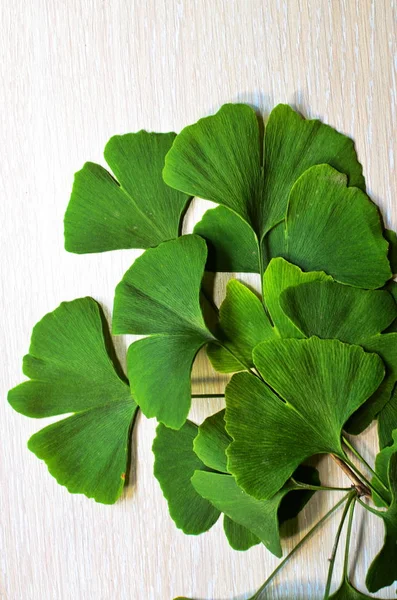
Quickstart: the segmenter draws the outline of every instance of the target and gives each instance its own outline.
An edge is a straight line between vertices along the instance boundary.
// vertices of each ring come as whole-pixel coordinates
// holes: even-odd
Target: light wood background
[[[381,206],[389,224],[397,228],[396,60],[396,0],[60,0],[0,0],[0,132],[1,346],[0,529],[0,598],[11,600],[170,600],[180,594],[211,600],[247,599],[279,562],[259,546],[244,554],[231,551],[223,535],[221,521],[210,532],[194,539],[176,530],[152,471],[151,445],[156,423],[140,418],[134,440],[134,455],[137,460],[132,485],[115,507],[104,507],[81,496],[72,496],[56,484],[45,468],[26,448],[27,438],[44,424],[16,415],[6,403],[6,390],[21,381],[21,358],[28,348],[31,329],[37,320],[64,300],[91,294],[111,309],[114,287],[138,253],[129,251],[79,257],[63,251],[63,217],[74,174],[86,160],[103,162],[102,150],[110,135],[139,130],[174,131],[216,110],[223,102],[244,101],[261,108],[266,115],[277,102],[291,103],[305,115],[319,117],[354,137],[372,196]],[[294,559],[270,589],[268,598],[321,599],[332,541],[329,535],[337,529],[334,520]],[[381,544],[382,526],[359,511],[353,556],[356,567],[355,581],[363,589],[364,572]],[[219,384],[202,358],[194,373],[195,390],[219,390]],[[203,400],[194,404],[194,417],[200,419],[220,406]],[[344,481],[328,462],[320,463],[325,483]],[[330,499],[318,494],[311,504],[315,514],[322,514],[338,494]],[[362,447],[366,456],[372,458],[376,451],[374,430],[367,432]],[[309,529],[311,518],[307,512],[300,518],[303,531]],[[118,339],[117,346],[122,357],[129,341]],[[190,214],[190,223],[203,208],[197,205]],[[393,588],[377,597],[394,598]],[[221,298],[225,277],[217,283]],[[287,540],[286,549],[300,537]]]

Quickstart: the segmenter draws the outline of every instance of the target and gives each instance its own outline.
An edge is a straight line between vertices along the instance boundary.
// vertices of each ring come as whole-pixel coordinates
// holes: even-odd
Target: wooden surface
[[[228,548],[220,522],[208,533],[197,538],[185,536],[175,528],[152,470],[151,444],[156,423],[140,418],[134,442],[134,455],[138,460],[131,485],[115,507],[104,507],[81,496],[71,496],[49,476],[46,467],[25,449],[27,438],[44,424],[15,414],[6,404],[6,390],[21,381],[21,358],[28,348],[31,329],[35,322],[62,301],[90,294],[111,308],[114,287],[137,253],[127,251],[78,257],[64,252],[62,219],[75,171],[87,160],[103,162],[102,150],[110,135],[139,130],[176,131],[230,101],[246,101],[267,113],[278,101],[294,104],[304,115],[319,117],[354,137],[372,196],[381,206],[389,224],[397,227],[396,122],[396,2],[387,0],[2,0],[0,7],[0,129],[2,142],[0,147],[1,335],[0,570],[0,597],[9,600],[169,600],[180,594],[211,600],[247,599],[279,562],[261,547],[240,554]],[[332,541],[328,534],[336,530],[335,520],[293,560],[271,587],[268,598],[321,599]],[[381,544],[382,530],[374,519],[358,517],[353,558],[357,564],[355,580],[362,589],[365,569]],[[213,392],[220,387],[203,358],[194,372],[195,390]],[[217,410],[220,404],[196,401],[193,411],[196,419]],[[326,483],[344,480],[326,461],[320,464]],[[376,452],[374,431],[366,433],[362,451],[371,458]],[[329,500],[319,494],[312,502],[315,514],[325,513]],[[128,340],[116,341],[121,356],[125,353]],[[304,531],[311,523],[307,512],[300,519]],[[197,206],[190,213],[190,223],[203,207]],[[220,278],[218,289],[221,298],[226,278]],[[393,589],[377,597],[394,598]],[[299,535],[285,543],[289,548]]]

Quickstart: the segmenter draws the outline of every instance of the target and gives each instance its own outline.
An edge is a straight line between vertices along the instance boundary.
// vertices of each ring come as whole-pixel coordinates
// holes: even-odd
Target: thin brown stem
[[[357,491],[358,496],[360,497],[364,496],[371,497],[371,493],[369,488],[362,482],[354,472],[342,459],[332,453],[330,456],[343,471],[353,484]]]

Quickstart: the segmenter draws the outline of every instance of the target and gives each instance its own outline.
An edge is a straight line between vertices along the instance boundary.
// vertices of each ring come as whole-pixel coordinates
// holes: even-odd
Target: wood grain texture
[[[380,204],[389,224],[397,228],[396,116],[396,2],[392,0],[31,0],[2,0],[0,7],[0,128],[2,139],[0,151],[1,341],[0,566],[0,597],[9,600],[169,600],[180,594],[211,600],[243,599],[252,594],[279,561],[258,546],[245,553],[233,552],[226,543],[220,522],[208,533],[197,538],[185,536],[174,527],[152,469],[151,445],[156,423],[140,418],[134,442],[135,467],[132,484],[116,507],[101,506],[80,496],[71,496],[50,477],[45,466],[26,450],[26,439],[43,424],[13,413],[5,401],[7,389],[21,381],[21,358],[28,348],[31,328],[40,317],[62,301],[90,294],[111,309],[114,287],[138,252],[127,251],[81,257],[63,251],[63,215],[75,173],[87,159],[103,163],[102,150],[110,135],[143,129],[158,131],[178,130],[229,101],[246,101],[267,113],[278,102],[292,103],[306,115],[319,117],[354,137],[373,199]],[[334,520],[291,562],[269,591],[269,598],[321,599],[331,544],[328,533],[335,532],[337,524]],[[356,564],[355,582],[362,588],[365,570],[380,546],[382,535],[380,524],[360,513],[353,559]],[[194,387],[202,393],[220,390],[220,382],[202,357],[194,371]],[[193,417],[199,419],[220,406],[212,401],[199,401],[193,407]],[[321,461],[324,482],[346,481],[328,462]],[[364,456],[372,458],[376,451],[374,430],[368,431],[363,442]],[[329,501],[318,493],[311,506],[317,514],[324,513]],[[188,215],[190,225],[204,207],[198,202]],[[301,516],[303,532],[311,525],[312,513]],[[116,340],[121,358],[129,340]],[[226,277],[218,279],[218,297],[222,298]],[[288,549],[302,534],[287,539]],[[377,597],[393,598],[393,589]]]

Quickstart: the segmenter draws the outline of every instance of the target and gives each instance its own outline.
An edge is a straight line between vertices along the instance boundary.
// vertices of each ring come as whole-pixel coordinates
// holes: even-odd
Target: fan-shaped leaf
[[[308,337],[315,335],[324,339],[335,339],[352,344],[363,344],[367,339],[380,333],[397,317],[397,306],[390,294],[384,290],[364,290],[336,283],[329,281],[314,281],[287,288],[280,296],[280,304],[283,311],[300,331]]]
[[[397,580],[397,452],[390,456],[388,467],[388,482],[391,493],[391,504],[387,511],[378,513],[379,517],[383,519],[385,528],[385,535],[384,544],[381,550],[375,558],[372,563],[367,574],[366,581],[367,588],[372,594],[382,588],[390,585]]]
[[[196,123],[184,128],[177,136],[171,149],[167,154],[163,174],[165,182],[172,187],[186,193],[213,201],[229,208],[239,215],[258,232],[258,223],[255,216],[258,212],[258,201],[261,190],[261,145],[258,119],[253,109],[244,104],[225,104],[215,115],[201,119]]]
[[[362,167],[358,161],[352,140],[329,126],[322,123],[318,120],[306,120],[288,106],[282,104],[275,107],[269,117],[266,127],[264,145],[264,195],[262,224],[262,231],[268,231],[285,217],[291,188],[300,176],[313,165],[327,164],[344,173],[348,176],[349,185],[358,187],[365,190],[365,183],[362,173]]]
[[[350,183],[364,188],[361,165],[358,163],[353,144],[348,138],[316,120],[312,121],[304,120],[287,105],[279,105],[273,110],[267,122],[263,159],[261,159],[261,137],[257,118],[254,111],[248,106],[239,104],[226,104],[214,115],[200,120],[195,124],[187,127],[180,132],[167,156],[163,175],[167,184],[186,193],[208,199],[230,208],[250,224],[261,240],[262,236],[285,217],[290,189],[300,175],[312,165],[328,163],[348,174]]]
[[[247,551],[252,547],[261,543],[260,539],[252,533],[245,527],[235,522],[226,515],[224,515],[223,522],[223,529],[230,546],[235,550],[240,551]]]
[[[154,473],[159,482],[168,504],[170,514],[177,527],[187,534],[197,535],[210,529],[217,520],[220,513],[211,503],[201,497],[195,490],[190,480],[197,469],[207,469],[203,463],[193,451],[193,441],[197,434],[197,426],[187,420],[179,431],[171,430],[161,424],[157,427],[156,436],[153,445],[153,451],[155,456]]]
[[[385,290],[364,290],[344,285],[331,281],[315,281],[287,288],[280,296],[280,304],[284,312],[298,329],[308,337],[315,335],[324,339],[338,339],[347,343],[360,344],[368,351],[379,353],[386,366],[386,377],[377,391],[351,418],[346,426],[347,430],[356,435],[365,429],[388,401],[397,376],[397,339],[396,334],[379,335],[397,316],[397,306],[392,296]]]
[[[237,523],[225,515],[223,522],[224,531],[230,545],[234,550],[241,551],[245,551],[262,542],[260,539],[252,533],[245,527]]]
[[[195,225],[194,232],[206,240],[208,247],[208,258],[206,266],[206,271],[223,272],[260,272],[260,261],[257,237],[250,225],[237,214],[231,210],[221,205],[216,208],[207,210],[202,219]]]
[[[280,557],[282,554],[279,527],[280,523],[296,516],[314,493],[305,491],[292,481],[288,482],[280,491],[269,500],[258,500],[245,493],[237,484],[233,476],[223,474],[200,471],[196,471],[192,478],[192,484],[200,495],[209,500],[212,504],[235,522],[244,527],[253,534],[274,554]],[[296,474],[297,478],[312,484],[318,484],[318,474],[315,469],[308,467],[301,467]],[[282,511],[284,501],[288,502]]]
[[[130,430],[136,408],[127,384],[117,373],[107,350],[103,316],[97,303],[92,298],[83,298],[63,303],[54,311],[46,315],[34,328],[29,353],[24,359],[23,372],[32,380],[23,383],[10,391],[8,398],[14,409],[30,417],[45,417],[67,413],[76,413],[34,434],[27,445],[37,456],[45,461],[51,474],[72,493],[82,493],[100,502],[108,504],[115,502],[122,492],[127,468]]]
[[[389,400],[377,416],[378,424],[378,434],[380,447],[383,448],[393,443],[393,432],[397,427],[397,385],[395,385]]]
[[[386,229],[384,232],[384,236],[389,243],[389,248],[388,255],[392,272],[395,276],[397,273],[397,235],[394,231]]]
[[[374,498],[378,506],[389,506],[392,500],[392,496],[390,491],[388,488],[388,473],[391,456],[395,453],[397,453],[397,429],[392,432],[393,444],[384,448],[377,454],[375,462],[375,469],[377,476],[372,478],[372,484],[374,488],[378,490],[381,497]]]
[[[301,176],[292,189],[289,200],[286,222],[286,239],[287,251],[285,258],[301,267],[305,271],[323,270],[337,281],[357,287],[368,288],[382,287],[391,276],[388,254],[388,245],[382,234],[382,225],[377,207],[371,202],[364,192],[356,188],[347,188],[347,177],[328,165],[319,165],[309,169]]]
[[[134,262],[117,287],[115,295],[113,329],[116,334],[157,334],[131,344],[128,353],[128,371],[131,388],[137,403],[147,417],[156,417],[159,421],[172,428],[180,428],[186,419],[191,404],[190,377],[192,363],[199,349],[206,343],[214,339],[206,327],[202,316],[199,299],[201,282],[207,253],[205,242],[199,236],[189,235],[162,244],[156,248],[148,250]]]
[[[76,173],[71,197],[65,216],[65,246],[68,251],[79,253],[100,252],[124,248],[146,248],[157,245],[163,241],[178,237],[181,218],[187,206],[189,197],[165,185],[161,175],[165,157],[175,137],[174,133],[157,134],[140,131],[141,132],[111,137],[105,149],[105,158],[118,181],[104,168],[94,163],[86,163],[80,172]]]
[[[194,441],[194,450],[196,454],[206,466],[216,471],[227,473],[227,463],[226,450],[232,439],[227,433],[225,427],[225,421],[224,419],[225,411],[224,409],[206,418],[202,424],[198,427],[198,434]]]
[[[377,335],[366,340],[362,345],[366,351],[377,353],[384,363],[386,370],[386,375],[382,383],[373,395],[349,420],[346,425],[346,430],[350,433],[357,435],[366,429],[371,422],[383,411],[384,407],[388,405],[390,401],[394,385],[397,380],[397,333]]]
[[[226,297],[220,308],[219,319],[220,330],[217,337],[222,341],[222,345],[216,344],[210,344],[207,348],[207,353],[213,366],[217,371],[225,373],[240,371],[253,367],[252,352],[254,347],[261,341],[278,337],[278,333],[273,328],[268,318],[263,305],[259,299],[248,287],[234,279],[228,281]]]
[[[278,258],[273,258],[263,276],[263,287],[265,303],[275,327],[281,337],[288,338],[301,338],[305,335],[294,324],[286,314],[280,304],[280,298],[283,291],[291,286],[295,286],[301,283],[320,280],[329,280],[333,279],[321,271],[304,273],[300,268],[280,257]]]
[[[279,532],[279,525],[277,513],[282,498],[294,488],[289,484],[269,501],[263,501],[257,500],[247,494],[239,487],[232,476],[224,474],[196,471],[192,478],[192,483],[198,493],[205,498],[234,521],[245,527],[250,531],[274,554],[278,557],[282,556]]]
[[[316,337],[305,340],[288,339],[261,343],[254,349],[254,363],[260,374],[269,387],[253,374],[240,373],[233,376],[226,389],[226,429],[234,440],[228,448],[228,469],[236,478],[238,484],[249,494],[259,499],[270,498],[277,493],[299,465],[313,454],[332,453],[344,458],[340,438],[344,422],[361,406],[380,384],[384,376],[383,363],[377,355],[365,353],[361,347],[347,345],[335,340],[321,340]]]

